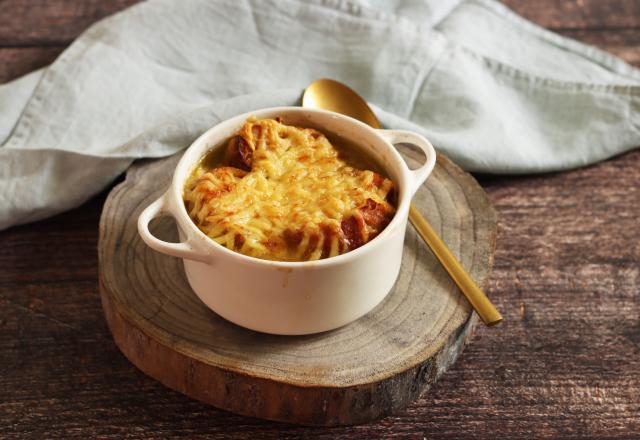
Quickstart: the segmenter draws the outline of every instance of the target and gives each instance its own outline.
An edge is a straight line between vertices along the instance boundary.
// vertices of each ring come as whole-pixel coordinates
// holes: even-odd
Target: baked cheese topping
[[[370,170],[361,170],[347,164],[325,136],[317,130],[285,125],[273,119],[249,119],[227,146],[226,156],[221,166],[209,168],[203,160],[194,170],[184,186],[184,201],[190,216],[197,226],[210,238],[232,250],[258,258],[283,261],[299,261],[314,260],[338,255],[361,246],[379,234],[396,212],[392,202],[395,190],[392,181]]]

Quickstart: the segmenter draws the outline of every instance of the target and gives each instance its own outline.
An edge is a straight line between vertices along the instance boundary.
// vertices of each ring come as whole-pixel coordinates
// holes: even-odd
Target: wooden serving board
[[[116,343],[128,359],[147,374],[171,388],[220,408],[249,416],[308,425],[338,425],[363,423],[401,410],[431,386],[455,360],[469,338],[477,320],[465,299],[412,228],[408,226],[401,272],[393,290],[382,303],[366,316],[340,329],[310,336],[279,336],[257,333],[227,322],[202,304],[187,284],[181,260],[163,255],[148,248],[137,235],[136,223],[139,212],[168,188],[178,156],[161,160],[139,162],[128,171],[125,181],[112,190],[105,204],[100,225],[99,253],[101,298],[106,318]],[[485,285],[491,268],[496,236],[496,215],[485,194],[473,178],[440,154],[434,172],[413,200],[480,285]],[[152,225],[154,233],[164,239],[177,239],[174,221],[159,219]],[[410,163],[417,153],[407,150],[402,152]]]

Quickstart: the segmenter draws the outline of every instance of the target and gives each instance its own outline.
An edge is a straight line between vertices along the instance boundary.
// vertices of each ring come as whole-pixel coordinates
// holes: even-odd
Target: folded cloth
[[[304,87],[314,79],[327,76],[345,82],[371,101],[385,126],[417,130],[467,170],[494,173],[527,173],[566,169],[598,161],[640,145],[640,73],[622,61],[596,49],[559,36],[531,24],[493,0],[244,0],[194,0],[187,2],[156,0],[144,2],[99,22],[81,35],[51,66],[0,87],[0,229],[43,218],[79,205],[107,185],[137,158],[167,156],[184,148],[204,130],[227,117],[262,107],[297,104]]]

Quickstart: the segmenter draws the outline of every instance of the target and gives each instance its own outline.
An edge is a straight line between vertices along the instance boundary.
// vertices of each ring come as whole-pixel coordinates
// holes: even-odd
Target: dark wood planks
[[[562,30],[558,32],[563,35],[597,47],[619,57],[629,63],[640,68],[640,27],[631,29],[603,30],[592,31],[587,29],[577,30]]]
[[[64,45],[68,44],[81,32],[96,21],[135,3],[141,0],[112,0],[108,1],[96,0],[71,1],[59,0],[39,1],[35,0],[5,0],[0,2],[0,47],[10,47]]]
[[[609,29],[636,28],[640,27],[640,2],[636,0],[565,0],[561,1],[553,0],[500,0],[505,4],[522,16],[544,27],[552,29]]]
[[[567,37],[575,39],[609,52],[636,66],[640,65],[640,0],[565,0],[561,1],[553,0],[500,0],[506,5],[525,18],[543,27],[547,28]]]
[[[0,47],[0,84],[4,83],[21,76],[48,65],[64,50],[64,46],[51,46],[47,47],[14,47],[4,48]]]

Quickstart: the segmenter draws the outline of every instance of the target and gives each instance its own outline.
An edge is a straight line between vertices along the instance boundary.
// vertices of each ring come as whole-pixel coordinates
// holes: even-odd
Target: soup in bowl
[[[280,261],[309,261],[333,257],[355,249],[374,239],[391,220],[395,212],[395,184],[381,173],[367,168],[382,169],[363,152],[346,146],[344,141],[331,141],[319,130],[287,125],[275,119],[261,119],[249,118],[224,148],[214,149],[201,159],[185,183],[183,197],[189,215],[200,230],[213,240],[234,251],[259,258]]]
[[[229,321],[254,330],[277,334],[305,334],[331,330],[355,320],[375,307],[390,291],[399,273],[410,199],[435,166],[435,151],[426,139],[415,133],[397,130],[377,130],[349,117],[326,111],[296,107],[282,107],[259,110],[232,118],[217,125],[198,138],[186,151],[176,167],[170,189],[142,212],[138,220],[138,229],[143,240],[153,249],[183,259],[187,279],[196,294],[211,309]],[[180,243],[169,243],[152,236],[148,227],[150,220],[161,215],[171,215],[177,221]],[[411,171],[394,147],[394,143],[411,143],[425,152],[426,162],[418,168]]]

